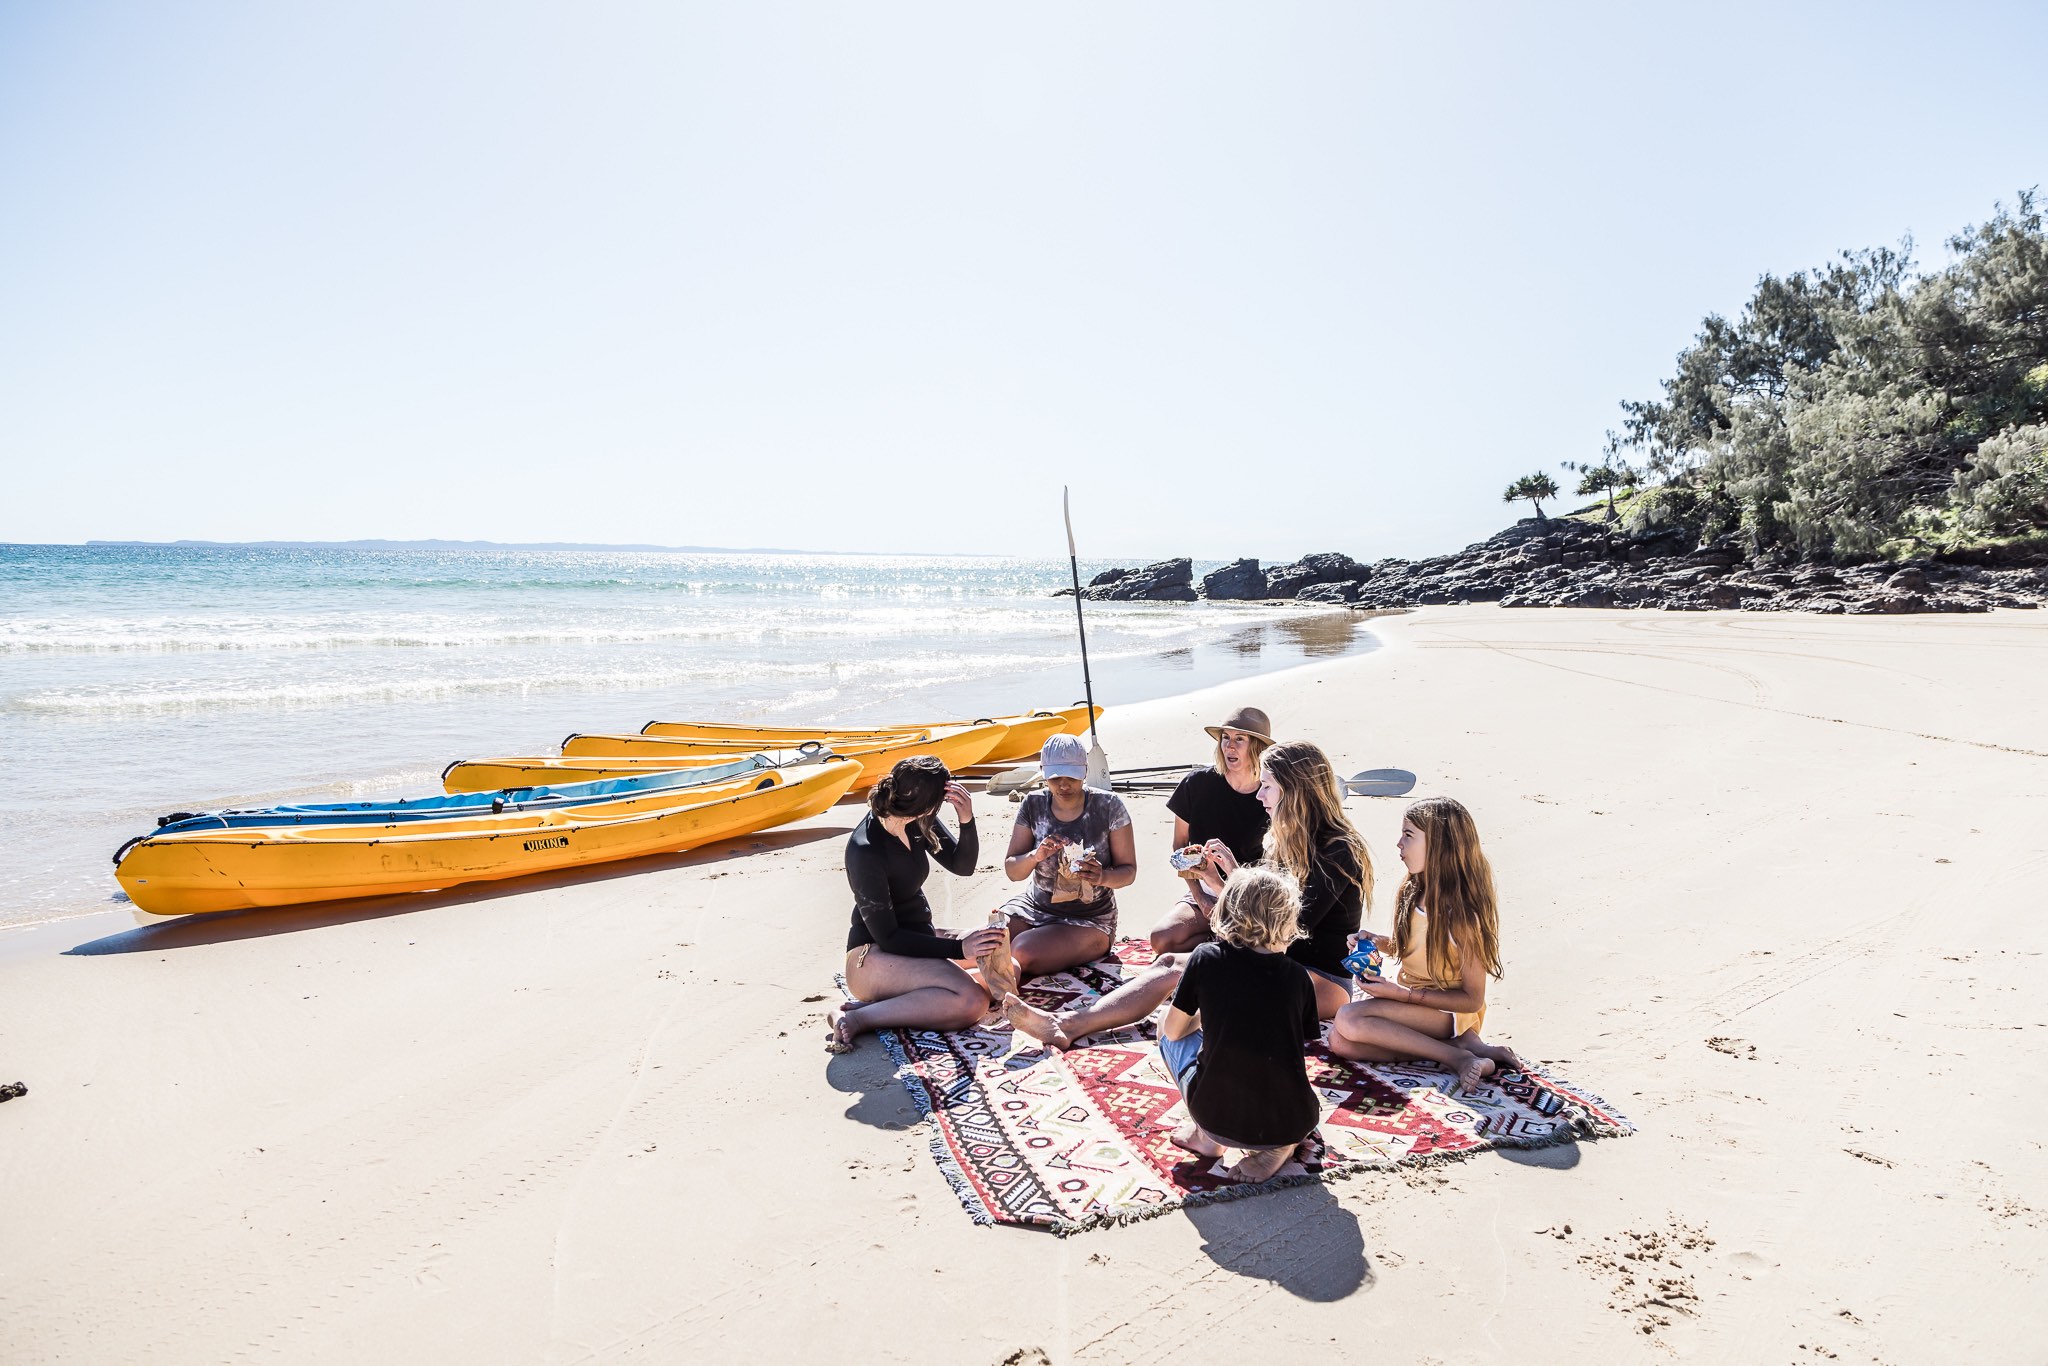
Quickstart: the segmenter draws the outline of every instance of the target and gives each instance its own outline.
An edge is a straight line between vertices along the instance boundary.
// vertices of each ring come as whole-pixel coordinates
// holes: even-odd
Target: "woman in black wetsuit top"
[[[936,757],[919,756],[901,761],[869,791],[870,813],[847,841],[846,872],[855,900],[844,971],[855,1002],[831,1013],[831,1047],[843,1051],[867,1031],[890,1028],[952,1030],[970,1027],[987,1012],[987,991],[955,962],[974,959],[1002,940],[1003,927],[985,927],[957,938],[934,928],[931,909],[922,889],[932,862],[959,876],[974,872],[979,849],[970,796]],[[957,838],[936,818],[941,805],[951,805],[961,826]]]
[[[1264,845],[1264,863],[1294,876],[1301,888],[1300,928],[1305,937],[1291,945],[1287,954],[1311,972],[1320,1018],[1329,1019],[1351,999],[1351,977],[1342,962],[1370,904],[1373,872],[1366,844],[1346,815],[1334,767],[1320,747],[1310,742],[1292,741],[1274,745],[1263,754],[1258,795],[1273,817]],[[1227,875],[1238,863],[1226,847],[1209,845],[1210,863]]]

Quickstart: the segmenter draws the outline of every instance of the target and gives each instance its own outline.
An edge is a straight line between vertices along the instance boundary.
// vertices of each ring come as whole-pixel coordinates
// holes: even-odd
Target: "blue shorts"
[[[1178,1040],[1167,1038],[1163,1032],[1159,1036],[1158,1045],[1167,1068],[1184,1096],[1203,1044],[1202,1031],[1198,1029]]]

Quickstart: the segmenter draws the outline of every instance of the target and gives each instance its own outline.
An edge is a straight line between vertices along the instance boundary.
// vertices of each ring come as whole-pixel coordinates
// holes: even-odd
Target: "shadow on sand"
[[[1244,1199],[1191,1207],[1184,1212],[1204,1239],[1202,1251],[1221,1268],[1239,1275],[1271,1282],[1299,1298],[1316,1302],[1334,1302],[1372,1285],[1375,1278],[1365,1253],[1358,1217],[1343,1206],[1327,1183],[1314,1182]]]
[[[67,956],[94,956],[188,948],[368,921],[446,907],[484,903],[539,890],[597,884],[656,870],[694,867],[730,861],[764,850],[783,850],[849,835],[851,827],[830,826],[768,831],[677,854],[661,855],[464,886],[444,892],[417,893],[264,909],[223,912],[171,918],[82,943],[64,951]]]
[[[1575,1141],[1546,1147],[1529,1149],[1501,1148],[1496,1150],[1500,1157],[1516,1165],[1554,1170],[1568,1170],[1577,1166],[1581,1160],[1581,1145]]]
[[[845,1112],[846,1118],[881,1129],[899,1131],[917,1125],[922,1115],[905,1086],[896,1079],[894,1062],[875,1035],[865,1035],[852,1052],[828,1056],[825,1077],[834,1090],[855,1097]]]

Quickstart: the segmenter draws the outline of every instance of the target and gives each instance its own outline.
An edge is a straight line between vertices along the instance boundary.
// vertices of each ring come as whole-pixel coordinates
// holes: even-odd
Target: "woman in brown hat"
[[[1271,723],[1265,711],[1243,706],[1205,731],[1216,743],[1212,765],[1194,769],[1182,779],[1167,803],[1175,818],[1173,851],[1178,852],[1221,842],[1240,864],[1259,860],[1269,823],[1268,811],[1258,798],[1261,756],[1273,742]],[[1206,853],[1199,866],[1183,871],[1185,893],[1153,930],[1149,938],[1155,953],[1185,952],[1210,938],[1209,914],[1227,876]]]

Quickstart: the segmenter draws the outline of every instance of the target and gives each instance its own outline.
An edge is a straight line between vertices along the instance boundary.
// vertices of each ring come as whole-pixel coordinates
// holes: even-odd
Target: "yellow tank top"
[[[1462,986],[1461,960],[1455,938],[1448,942],[1448,962],[1435,961],[1428,955],[1426,911],[1418,905],[1410,915],[1407,936],[1398,947],[1399,969],[1397,980],[1400,985],[1416,989],[1459,990]],[[1453,1012],[1454,1035],[1479,1030],[1487,1013],[1483,1007],[1476,1013]]]

